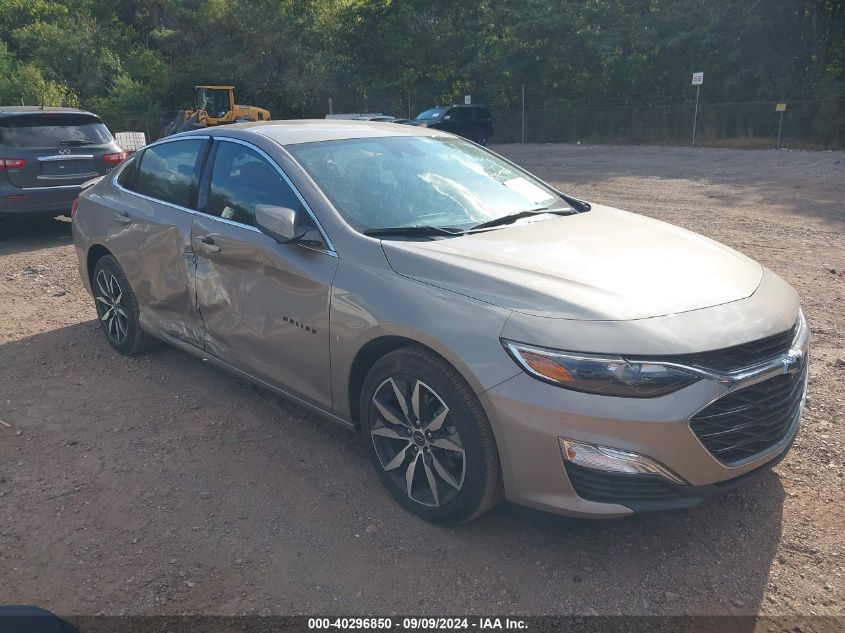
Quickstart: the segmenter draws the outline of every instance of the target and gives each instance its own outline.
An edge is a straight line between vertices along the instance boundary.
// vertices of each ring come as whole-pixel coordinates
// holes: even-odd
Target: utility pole
[[[525,106],[525,86],[523,82],[522,87],[522,137],[521,141],[524,145],[526,142],[526,129]]]

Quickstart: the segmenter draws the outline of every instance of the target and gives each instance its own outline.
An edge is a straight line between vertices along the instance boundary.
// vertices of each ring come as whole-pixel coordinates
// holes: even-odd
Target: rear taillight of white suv
[[[70,213],[71,220],[75,219],[76,214],[78,210],[80,200],[79,196],[73,200],[71,208]]]

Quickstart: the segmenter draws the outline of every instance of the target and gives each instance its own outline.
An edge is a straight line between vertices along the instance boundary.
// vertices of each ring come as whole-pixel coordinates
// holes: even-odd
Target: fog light
[[[676,483],[686,485],[685,481],[660,464],[646,457],[635,453],[607,447],[578,442],[564,438],[558,438],[564,459],[573,464],[586,468],[608,472],[635,474],[657,474]]]

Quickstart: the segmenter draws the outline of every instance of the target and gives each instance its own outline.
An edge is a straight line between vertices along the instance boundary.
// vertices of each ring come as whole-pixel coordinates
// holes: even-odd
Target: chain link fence
[[[587,105],[550,107],[538,106],[528,101],[525,108],[523,129],[523,111],[521,105],[505,108],[491,108],[495,132],[491,143],[563,143],[691,145],[695,104],[623,106]],[[845,95],[840,97],[793,100],[785,99],[786,109],[783,113],[776,111],[776,102],[756,101],[714,103],[700,102],[698,111],[695,145],[744,148],[773,148],[778,146],[778,134],[781,147],[823,150],[845,148]],[[412,104],[403,95],[387,95],[380,99],[370,98],[365,103],[340,97],[331,99],[334,114],[345,112],[382,113],[406,119],[410,106],[412,115],[437,104],[436,100],[422,101],[417,97]],[[147,112],[113,113],[104,117],[112,132],[143,131],[149,140],[160,138],[163,128],[176,115],[176,109],[158,108]],[[324,107],[312,106],[308,116],[320,119],[330,112],[327,99]],[[293,118],[285,113],[270,110],[273,118]]]
[[[524,136],[522,108],[494,109],[495,143],[517,143],[523,140],[532,143],[587,143],[691,145],[692,141],[695,104],[681,105],[618,106],[597,105],[553,108],[526,108]],[[745,148],[777,148],[779,133],[781,147],[812,149],[840,149],[845,147],[845,97],[825,99],[785,100],[786,109],[783,113],[776,111],[776,102],[764,101],[715,103],[699,103],[694,145]]]

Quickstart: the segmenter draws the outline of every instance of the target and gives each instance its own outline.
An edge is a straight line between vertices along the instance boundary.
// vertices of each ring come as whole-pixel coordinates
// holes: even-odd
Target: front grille
[[[641,474],[612,473],[580,466],[566,461],[565,468],[573,488],[578,496],[589,501],[624,504],[637,503],[655,503],[671,501],[682,497],[678,488],[659,475]]]
[[[691,429],[711,454],[722,463],[730,466],[764,452],[782,441],[786,436],[800,409],[807,368],[806,363],[801,371],[793,374],[784,374],[733,392],[709,405],[690,419]]]
[[[796,332],[797,324],[790,329],[781,333],[751,342],[727,348],[711,351],[680,355],[657,357],[650,357],[656,360],[665,360],[677,363],[723,372],[728,372],[748,367],[785,354],[789,351]]]

